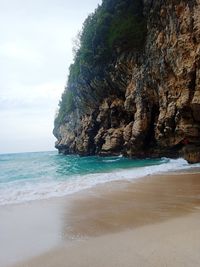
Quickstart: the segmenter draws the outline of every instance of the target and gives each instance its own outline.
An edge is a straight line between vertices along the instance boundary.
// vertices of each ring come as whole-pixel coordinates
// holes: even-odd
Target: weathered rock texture
[[[125,52],[121,53],[119,48],[114,62],[108,66],[103,76],[94,78],[90,82],[75,85],[76,95],[76,109],[71,113],[66,115],[61,124],[55,124],[54,133],[58,140],[56,146],[62,154],[75,153],[84,155],[97,154],[106,155],[121,154],[138,157],[155,156],[169,156],[176,157],[184,154],[190,162],[200,161],[199,151],[193,152],[192,147],[200,146],[200,0],[159,0],[144,0],[144,14],[147,20],[147,33],[145,47],[142,52]],[[189,150],[185,149],[183,153],[183,147],[191,145]],[[81,94],[79,89],[81,86]]]

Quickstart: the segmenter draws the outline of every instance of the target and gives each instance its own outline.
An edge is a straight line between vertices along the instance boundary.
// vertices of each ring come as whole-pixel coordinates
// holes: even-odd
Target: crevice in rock
[[[149,128],[146,136],[144,142],[144,147],[147,148],[154,146],[156,144],[155,133],[155,125],[157,121],[159,113],[159,109],[158,105],[153,105],[153,107],[151,109],[151,116],[149,124]]]

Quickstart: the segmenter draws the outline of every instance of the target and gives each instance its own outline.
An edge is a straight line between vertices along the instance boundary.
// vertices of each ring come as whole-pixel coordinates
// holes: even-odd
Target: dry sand
[[[14,266],[21,267],[57,267],[61,266],[72,267],[130,267],[139,266],[143,267],[148,266],[196,266],[200,267],[200,173],[196,174],[184,174],[149,177],[139,180],[133,183],[125,182],[119,182],[109,183],[98,187],[75,195],[66,199],[68,205],[64,209],[62,213],[62,236],[65,241],[77,240],[71,243],[67,242],[61,246],[34,258],[26,262],[22,262]]]

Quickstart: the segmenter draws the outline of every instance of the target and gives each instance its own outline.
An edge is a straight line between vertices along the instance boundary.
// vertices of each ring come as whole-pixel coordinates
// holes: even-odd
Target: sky
[[[0,108],[0,153],[4,153],[36,151],[45,151],[54,150],[55,139],[52,133],[55,114],[58,107],[58,103],[65,86],[67,79],[69,65],[73,62],[72,48],[73,44],[73,39],[81,28],[84,20],[101,2],[101,0],[86,0],[82,1],[60,0],[0,0]]]

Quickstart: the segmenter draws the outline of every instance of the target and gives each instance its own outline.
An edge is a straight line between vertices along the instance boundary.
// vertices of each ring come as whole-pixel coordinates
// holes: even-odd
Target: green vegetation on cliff
[[[94,13],[89,15],[83,24],[82,30],[77,41],[78,45],[75,49],[74,63],[70,67],[70,69],[67,86],[63,94],[59,105],[60,105],[59,113],[55,123],[59,123],[64,120],[65,116],[73,111],[75,107],[75,101],[73,95],[75,93],[77,84],[82,84],[83,81],[90,82],[97,76],[102,78],[106,70],[106,66],[114,60],[117,54],[127,51],[137,51],[142,49],[146,34],[146,22],[143,13],[143,7],[142,0],[103,0],[102,4],[98,6]]]

